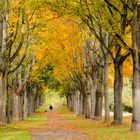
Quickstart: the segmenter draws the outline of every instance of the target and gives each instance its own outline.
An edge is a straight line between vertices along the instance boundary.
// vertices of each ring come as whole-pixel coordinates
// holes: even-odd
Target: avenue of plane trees
[[[109,98],[108,90],[111,84],[109,77],[113,76],[113,83],[112,87],[114,91],[114,115],[112,124],[119,124],[123,123],[122,94],[124,75],[132,79],[132,124],[130,130],[133,131],[140,131],[140,111],[139,107],[140,99],[140,0],[54,0],[1,0],[0,3],[0,83],[0,125],[6,125],[8,122],[20,120],[34,112],[36,108],[40,105],[44,90],[50,86],[52,88],[56,88],[62,94],[66,96],[68,108],[73,111],[78,115],[83,115],[87,118],[98,120],[102,120],[103,97],[105,113],[104,121],[106,122],[110,121]],[[114,72],[108,72],[111,66]],[[130,70],[132,74],[127,74]],[[131,66],[133,70],[130,69]]]

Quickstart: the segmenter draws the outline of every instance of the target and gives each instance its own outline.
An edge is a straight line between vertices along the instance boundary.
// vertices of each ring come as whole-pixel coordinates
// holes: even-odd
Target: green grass
[[[41,113],[35,113],[35,114],[30,116],[26,118],[22,121],[14,122],[5,126],[1,126],[0,129],[0,140],[31,140],[31,136],[29,134],[28,130],[35,128],[39,128],[43,126],[44,126],[45,122],[47,119],[46,115]],[[44,106],[45,109],[45,105],[38,110],[41,112],[41,110]]]
[[[18,131],[16,129],[8,128],[7,127],[3,129],[0,129],[0,140],[31,140],[31,138],[27,131],[23,130],[22,132],[22,130]]]
[[[47,101],[36,111],[39,112],[35,114],[26,118],[22,121],[14,122],[5,126],[1,126],[0,129],[0,140],[31,140],[31,136],[30,136],[28,131],[31,129],[36,128],[40,128],[44,126],[46,119],[47,121],[47,116],[41,112],[45,112],[45,110],[48,110],[50,104],[51,104],[56,108],[62,104],[62,102],[57,92],[51,91],[52,92],[48,91],[50,92],[46,93],[46,96],[44,100]],[[50,94],[51,96],[51,101],[50,98]]]
[[[67,108],[63,108],[59,109],[60,114],[67,120],[70,125],[73,125],[81,129],[81,131],[85,134],[89,135],[95,140],[140,140],[140,133],[134,133],[130,132],[131,121],[131,117],[125,117],[124,120],[124,124],[115,126],[116,125],[111,125],[110,123],[106,123],[99,121],[95,121],[90,119],[86,119],[83,117],[77,116],[70,112],[69,112]]]

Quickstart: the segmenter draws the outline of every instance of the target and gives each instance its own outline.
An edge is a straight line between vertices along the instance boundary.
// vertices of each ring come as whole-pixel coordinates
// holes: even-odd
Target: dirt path
[[[90,140],[92,139],[82,133],[80,129],[80,128],[75,127],[69,124],[69,119],[64,117],[63,114],[56,112],[49,112],[51,113],[47,112],[49,113],[44,113],[47,115],[47,119],[48,118],[44,127],[38,129],[34,129],[30,131],[30,133],[32,137],[33,140]]]

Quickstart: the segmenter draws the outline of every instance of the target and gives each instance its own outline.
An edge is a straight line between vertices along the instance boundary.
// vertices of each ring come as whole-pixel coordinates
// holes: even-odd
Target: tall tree
[[[133,54],[133,94],[132,92],[133,98],[133,106],[132,119],[132,123],[131,130],[134,131],[140,131],[140,112],[139,108],[140,96],[140,69],[139,71],[140,67],[140,4],[138,0],[134,0],[132,3],[133,11],[133,16],[132,33],[132,38]]]

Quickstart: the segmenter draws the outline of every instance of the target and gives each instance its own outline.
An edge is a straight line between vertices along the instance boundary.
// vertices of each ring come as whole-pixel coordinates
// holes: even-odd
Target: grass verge
[[[69,112],[67,108],[62,108],[60,109],[59,110],[60,114],[66,119],[68,123],[77,127],[80,128],[83,133],[88,135],[92,137],[95,140],[140,140],[140,133],[134,133],[130,132],[131,121],[131,117],[124,117],[124,123],[122,125],[118,125],[116,126],[109,123],[105,123],[100,121],[95,121],[90,119],[86,119],[83,117],[74,115],[73,113]]]
[[[22,121],[20,121],[14,122],[5,126],[1,126],[0,129],[0,140],[31,140],[31,136],[29,134],[28,130],[34,129],[35,128],[39,128],[44,126],[45,122],[47,119],[46,115],[42,113],[36,113],[26,118]]]

